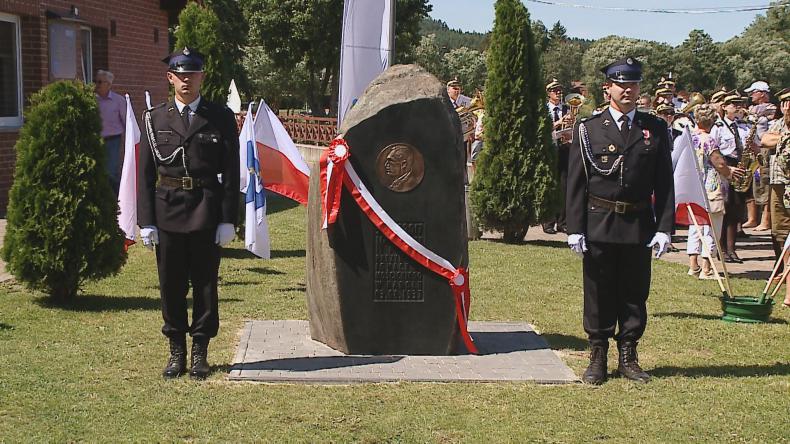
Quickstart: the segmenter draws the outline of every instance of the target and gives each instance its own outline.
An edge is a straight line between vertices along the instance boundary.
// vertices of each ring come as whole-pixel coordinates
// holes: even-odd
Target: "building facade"
[[[166,65],[160,61],[169,51],[168,26],[176,22],[177,14],[187,0],[0,0],[0,215],[4,215],[8,202],[8,193],[12,183],[16,154],[14,147],[23,123],[23,113],[31,95],[49,83],[63,79],[76,79],[91,83],[96,70],[103,69],[111,71],[115,77],[113,90],[120,94],[129,93],[138,119],[145,106],[144,91],[149,90],[154,104],[166,100],[168,93],[168,84],[165,77]]]

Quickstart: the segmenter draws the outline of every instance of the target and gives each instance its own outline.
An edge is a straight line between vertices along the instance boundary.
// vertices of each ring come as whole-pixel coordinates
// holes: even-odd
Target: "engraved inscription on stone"
[[[415,263],[410,259],[377,230],[375,234],[374,262],[375,266],[374,275],[374,293],[373,297],[375,302],[423,302],[423,275],[419,265]],[[420,243],[424,243],[424,223],[398,223],[402,228]]]
[[[382,185],[395,192],[406,192],[411,190],[419,185],[424,175],[424,163],[422,155],[414,146],[403,143],[396,143],[387,146],[381,151],[377,157],[376,164],[376,173]]]

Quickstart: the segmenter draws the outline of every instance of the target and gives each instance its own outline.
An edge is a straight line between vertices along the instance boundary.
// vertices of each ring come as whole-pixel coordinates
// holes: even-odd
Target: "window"
[[[22,99],[21,54],[19,18],[11,15],[0,13],[0,127],[17,127],[22,125]]]
[[[49,45],[50,67],[50,74],[53,79],[77,79],[77,68],[76,64],[77,56],[77,31],[72,24],[61,22],[49,22]]]

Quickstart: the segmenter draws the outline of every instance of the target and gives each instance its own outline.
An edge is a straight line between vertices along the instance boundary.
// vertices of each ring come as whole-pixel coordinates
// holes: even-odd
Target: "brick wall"
[[[168,93],[168,84],[165,77],[166,67],[160,60],[168,53],[168,12],[160,9],[160,0],[45,0],[36,2],[28,0],[0,0],[0,11],[20,17],[23,92],[26,106],[31,95],[50,82],[48,56],[47,9],[62,15],[68,14],[72,5],[78,8],[80,17],[92,30],[94,60],[94,69],[109,69],[115,76],[114,91],[120,94],[129,93],[138,119],[145,107],[144,92],[147,88],[151,93],[153,103],[166,101]],[[13,147],[18,136],[18,130],[0,130],[0,215],[4,215],[8,200],[8,191],[13,180],[13,169],[16,156]],[[111,20],[115,22],[116,35],[110,35]],[[159,34],[155,42],[155,33]]]

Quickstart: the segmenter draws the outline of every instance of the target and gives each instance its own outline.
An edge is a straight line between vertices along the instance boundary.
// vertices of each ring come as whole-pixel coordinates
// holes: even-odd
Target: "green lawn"
[[[775,308],[771,323],[756,326],[719,322],[720,307],[715,282],[689,279],[681,265],[655,261],[648,328],[640,347],[641,363],[655,378],[644,387],[617,378],[598,388],[579,385],[543,386],[528,383],[444,384],[412,383],[327,386],[230,383],[225,378],[244,321],[251,319],[305,319],[305,210],[271,198],[270,222],[274,258],[268,262],[252,258],[236,240],[222,262],[220,290],[221,327],[208,356],[218,370],[205,382],[162,380],[160,373],[168,354],[162,333],[154,255],[140,246],[133,247],[127,264],[118,276],[87,285],[73,307],[50,306],[45,297],[11,284],[0,289],[0,442],[128,441],[413,442],[790,442],[790,309]],[[533,324],[579,375],[586,364],[586,343],[581,325],[581,262],[560,243],[511,245],[479,240],[470,244],[473,320],[525,320]],[[739,294],[758,293],[762,283],[736,279],[733,284]],[[610,368],[616,364],[615,350],[610,351]]]

